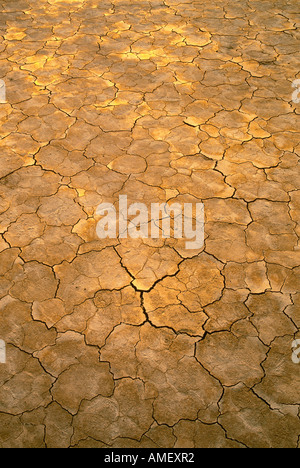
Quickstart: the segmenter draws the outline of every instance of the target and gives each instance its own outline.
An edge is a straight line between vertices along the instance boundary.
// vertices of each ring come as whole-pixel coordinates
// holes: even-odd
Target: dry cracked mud
[[[0,77],[6,84],[7,102],[0,104],[1,127],[0,156],[0,338],[6,342],[6,363],[0,364],[0,447],[23,448],[164,447],[299,448],[300,365],[292,361],[292,342],[300,336],[299,240],[300,230],[299,104],[292,101],[292,82],[299,77],[299,0],[148,0],[16,0],[0,0]],[[205,203],[205,244],[199,251],[186,250],[181,239],[98,239],[95,212],[99,203],[116,203],[120,194],[126,194],[130,202],[158,203],[173,202]]]

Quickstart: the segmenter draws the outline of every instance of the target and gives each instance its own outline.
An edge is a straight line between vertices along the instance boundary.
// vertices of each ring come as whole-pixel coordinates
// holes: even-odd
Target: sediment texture
[[[299,77],[299,1],[158,0],[14,1],[0,1],[0,76],[7,86],[7,104],[0,104],[1,125],[0,158],[0,336],[7,344],[7,364],[0,364],[0,447],[164,447],[276,447],[295,448],[299,445],[300,368],[291,359],[293,339],[300,338],[299,247],[300,222],[299,131],[299,104],[292,103],[292,81]],[[205,207],[205,244],[201,251],[187,251],[181,239],[97,239],[95,210],[101,202],[116,203],[120,194],[127,194],[129,203],[203,202]]]

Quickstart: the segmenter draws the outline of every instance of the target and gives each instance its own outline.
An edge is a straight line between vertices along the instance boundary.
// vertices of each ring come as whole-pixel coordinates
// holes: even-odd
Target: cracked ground
[[[0,211],[0,338],[6,342],[7,363],[0,365],[0,447],[28,448],[159,447],[297,448],[299,444],[300,365],[292,361],[292,342],[300,337],[299,242],[300,228],[299,105],[292,101],[292,82],[299,77],[299,0],[211,0],[63,0],[0,0],[0,77],[6,84],[7,102],[1,104]],[[181,239],[98,239],[96,208],[101,203],[116,203],[120,194],[127,194],[129,203],[204,202],[205,212],[205,244],[199,251],[186,250]]]

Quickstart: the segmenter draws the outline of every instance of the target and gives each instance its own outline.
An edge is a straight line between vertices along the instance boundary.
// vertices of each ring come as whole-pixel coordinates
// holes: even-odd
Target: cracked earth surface
[[[0,104],[1,123],[0,194],[0,338],[6,342],[7,362],[0,365],[0,447],[164,447],[296,448],[299,444],[300,368],[291,359],[292,340],[300,338],[299,245],[300,226],[299,127],[299,105],[292,102],[292,81],[299,77],[299,3],[295,0],[225,1],[160,0],[0,1],[0,75],[7,87],[7,104]],[[95,210],[101,202],[116,203],[120,194],[128,195],[129,202],[203,202],[205,207],[205,245],[200,251],[187,251],[180,239],[97,239]]]

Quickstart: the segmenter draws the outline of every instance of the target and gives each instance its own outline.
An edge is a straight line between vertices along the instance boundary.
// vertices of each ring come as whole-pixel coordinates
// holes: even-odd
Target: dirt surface
[[[300,230],[299,107],[292,85],[299,76],[299,1],[295,0],[258,1],[154,0],[1,1],[0,25],[0,77],[6,85],[6,103],[0,104],[1,129],[0,156],[0,337],[6,345],[6,363],[0,364],[0,446],[25,448],[110,447],[228,447],[295,448],[299,445],[300,364],[292,360],[292,343],[300,338],[299,239]],[[120,195],[127,195],[129,203],[205,203],[205,243],[198,251],[186,249],[182,238],[98,238],[96,209],[100,203],[116,203]]]

